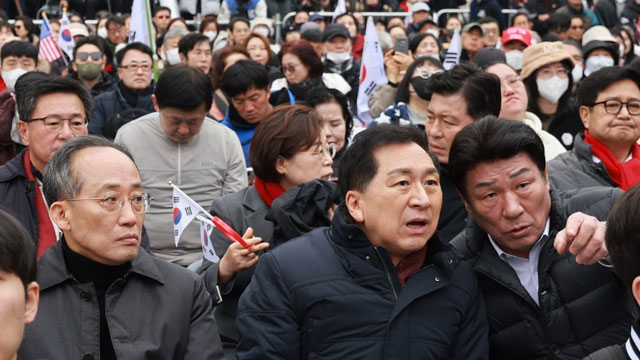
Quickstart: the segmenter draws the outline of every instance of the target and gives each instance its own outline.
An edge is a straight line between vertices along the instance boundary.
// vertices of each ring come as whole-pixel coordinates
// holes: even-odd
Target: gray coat
[[[198,276],[178,266],[148,255],[145,251],[140,251],[132,263],[131,270],[122,278],[115,281],[105,294],[105,311],[115,355],[120,359],[222,359],[222,350],[215,321],[213,317],[211,301],[202,281]],[[100,322],[99,307],[95,289],[92,283],[80,284],[72,277],[65,264],[61,242],[57,242],[39,259],[37,280],[41,289],[38,313],[34,322],[26,326],[24,339],[17,357],[23,359],[100,359]]]
[[[214,200],[211,209],[211,214],[220,217],[241,235],[250,225],[253,229],[255,237],[261,237],[264,242],[271,243],[274,226],[273,222],[264,219],[269,207],[260,197],[254,185],[233,194]],[[221,290],[224,302],[215,307],[215,317],[220,329],[220,333],[223,337],[223,345],[227,348],[231,349],[235,348],[239,338],[236,326],[236,316],[238,300],[251,280],[255,267],[255,265],[237,273],[233,280],[229,282],[225,288]],[[206,260],[201,269],[206,285],[210,292],[215,291],[218,275],[218,263],[211,263]],[[210,238],[217,254],[222,258],[231,242],[228,238],[215,228]]]
[[[558,156],[554,159],[548,162],[547,165],[551,187],[558,190],[567,190],[601,186],[612,187],[618,187],[609,176],[604,164],[593,162],[592,146],[584,142],[584,134],[579,134],[575,137],[573,149]]]

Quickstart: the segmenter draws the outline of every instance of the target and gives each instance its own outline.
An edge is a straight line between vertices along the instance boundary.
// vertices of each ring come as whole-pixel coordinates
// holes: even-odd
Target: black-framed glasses
[[[99,52],[78,52],[76,55],[77,58],[82,61],[87,61],[89,57],[94,61],[100,61],[102,57],[102,53],[98,51]]]
[[[129,196],[125,196],[118,192],[107,192],[102,197],[96,198],[87,198],[65,199],[65,201],[75,201],[92,200],[99,201],[100,206],[108,212],[119,212],[124,205],[125,199],[129,201],[132,209],[136,212],[143,213],[147,211],[153,198],[147,193],[143,192],[134,193]]]
[[[615,115],[619,114],[621,110],[623,105],[625,105],[629,114],[632,115],[640,115],[640,100],[632,100],[628,102],[623,102],[619,100],[613,99],[603,101],[594,103],[591,107],[598,105],[603,104],[605,109],[606,113]]]
[[[50,115],[45,117],[22,120],[26,122],[43,121],[45,127],[49,132],[56,133],[60,132],[63,128],[64,122],[68,122],[70,128],[72,132],[78,134],[82,132],[86,129],[86,117],[79,114],[75,114],[70,118],[63,118],[58,115]]]

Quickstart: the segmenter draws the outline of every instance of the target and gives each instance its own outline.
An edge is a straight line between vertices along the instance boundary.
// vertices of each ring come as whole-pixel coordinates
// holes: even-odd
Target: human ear
[[[27,294],[25,310],[25,323],[30,323],[34,321],[37,313],[39,300],[39,287],[38,283],[34,281],[35,282],[30,282],[27,286]]]
[[[281,175],[286,175],[287,171],[287,159],[281,156],[278,156],[275,166],[276,171]]]
[[[66,231],[70,230],[70,226],[68,208],[66,207],[67,203],[59,202],[60,201],[54,203],[50,206],[50,210],[49,212],[53,220],[62,231]]]
[[[634,278],[631,288],[633,296],[637,304],[640,304],[640,276],[638,276]]]
[[[590,115],[590,111],[589,107],[582,105],[584,106],[580,106],[579,111],[579,115],[583,124],[586,129],[588,129],[588,122]]]
[[[159,108],[157,100],[155,94],[152,94],[151,97],[154,109],[157,112],[159,112]]]
[[[24,145],[28,147],[30,145],[29,136],[29,130],[26,122],[22,121],[18,121],[18,133]]]
[[[355,190],[351,190],[346,193],[345,199],[345,204],[350,214],[354,221],[358,223],[364,223],[364,213],[363,204],[361,200],[361,193]]]

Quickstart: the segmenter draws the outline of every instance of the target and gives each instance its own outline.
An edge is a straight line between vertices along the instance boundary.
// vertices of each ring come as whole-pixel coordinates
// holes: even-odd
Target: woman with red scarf
[[[322,126],[322,122],[312,108],[297,105],[276,107],[256,128],[248,155],[256,176],[255,184],[240,191],[215,200],[212,206],[211,213],[227,222],[237,233],[244,234],[245,242],[251,246],[251,250],[245,249],[241,244],[231,241],[215,229],[211,237],[216,253],[222,257],[218,264],[205,263],[202,269],[206,285],[210,291],[215,291],[216,284],[225,300],[215,308],[216,319],[227,358],[235,358],[235,350],[238,340],[238,335],[235,324],[237,304],[239,298],[249,284],[259,257],[259,252],[269,247],[274,229],[274,223],[264,219],[273,201],[289,189],[297,185],[316,179],[328,180],[332,174],[332,158]],[[256,238],[250,238],[255,234]]]

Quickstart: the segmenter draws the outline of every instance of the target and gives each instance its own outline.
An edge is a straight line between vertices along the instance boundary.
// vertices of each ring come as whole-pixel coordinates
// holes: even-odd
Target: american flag
[[[47,18],[43,17],[42,21],[40,37],[39,48],[39,57],[44,58],[50,63],[63,56],[59,48],[52,32],[51,31]]]

